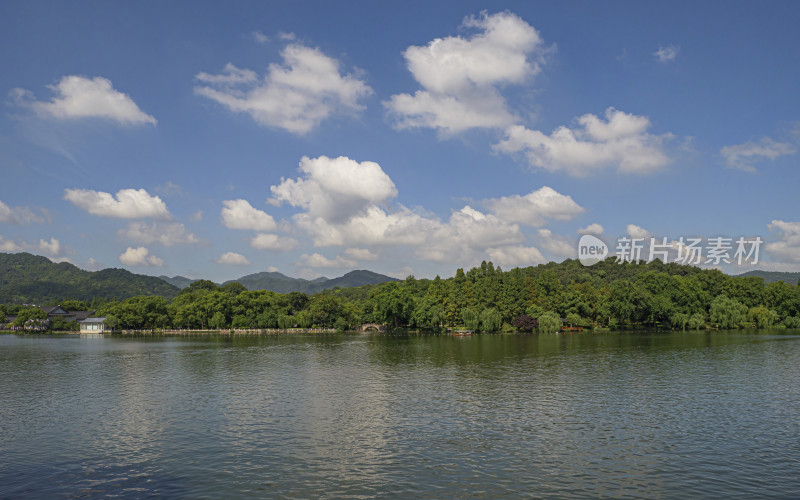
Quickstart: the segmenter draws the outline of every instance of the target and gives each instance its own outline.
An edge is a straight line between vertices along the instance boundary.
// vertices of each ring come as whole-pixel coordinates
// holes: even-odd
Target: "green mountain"
[[[159,278],[168,283],[176,287],[181,290],[189,286],[193,282],[197,280],[192,279],[181,276],[169,277],[162,274]]]
[[[783,281],[789,284],[796,285],[800,279],[800,272],[777,272],[754,270],[739,275],[736,277],[745,277],[754,276],[763,278],[765,283],[766,284],[774,282]]]
[[[45,257],[24,253],[0,253],[0,303],[43,303],[65,299],[90,301],[94,299],[108,299],[115,298],[120,300],[139,295],[158,295],[169,299],[177,295],[179,289],[156,277],[135,274],[126,270],[112,268],[94,272],[82,270],[69,263],[54,263]]]
[[[338,278],[330,279],[322,277],[311,280],[307,280],[299,278],[291,278],[278,272],[264,272],[247,275],[235,280],[226,281],[223,285],[232,282],[239,282],[249,290],[258,290],[263,289],[283,293],[287,293],[295,291],[311,294],[336,287],[355,287],[399,280],[366,270],[357,270],[348,273]]]

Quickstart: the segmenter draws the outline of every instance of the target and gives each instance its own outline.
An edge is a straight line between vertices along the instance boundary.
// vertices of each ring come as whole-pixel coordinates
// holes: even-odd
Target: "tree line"
[[[195,281],[171,300],[156,296],[138,296],[120,301],[111,301],[98,306],[96,316],[105,316],[107,325],[119,329],[254,329],[333,328],[342,331],[356,328],[363,323],[381,323],[393,328],[405,328],[436,332],[450,327],[485,332],[555,332],[564,326],[593,329],[656,328],[670,329],[800,327],[800,287],[782,282],[765,284],[760,277],[732,277],[717,271],[658,261],[618,263],[610,258],[591,267],[585,267],[573,260],[505,271],[487,261],[467,271],[459,268],[453,278],[415,279],[412,275],[402,281],[352,288],[338,288],[311,295],[298,292],[283,294],[264,290],[250,291],[237,282],[219,286],[208,280]]]

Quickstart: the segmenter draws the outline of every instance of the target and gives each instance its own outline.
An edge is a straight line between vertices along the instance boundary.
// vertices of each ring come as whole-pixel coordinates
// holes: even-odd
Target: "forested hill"
[[[179,289],[183,289],[189,286],[192,282],[196,281],[196,280],[180,276],[169,277],[162,274],[159,278],[168,283],[178,288]]]
[[[156,277],[135,274],[123,269],[106,269],[96,272],[84,271],[69,263],[54,263],[45,257],[24,253],[0,253],[0,303],[46,303],[66,299],[89,301],[96,299],[116,299],[121,300],[131,297],[145,295],[156,295],[170,299],[176,296],[179,289]]]
[[[237,282],[243,285],[249,290],[266,290],[281,293],[299,292],[312,294],[337,287],[342,288],[363,286],[399,280],[366,270],[356,270],[337,278],[331,279],[322,277],[312,280],[307,280],[299,278],[291,278],[278,272],[265,272],[248,275],[235,280],[226,281],[223,285],[233,282]]]
[[[791,284],[797,284],[800,279],[800,272],[779,272],[755,270],[738,275],[738,277],[748,277],[753,276],[763,278],[765,283],[769,283],[781,281]]]

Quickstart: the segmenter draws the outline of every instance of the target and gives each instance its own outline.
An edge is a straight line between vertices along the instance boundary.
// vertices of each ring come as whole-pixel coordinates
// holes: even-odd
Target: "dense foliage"
[[[161,297],[137,297],[107,304],[98,313],[109,317],[114,326],[125,328],[257,328],[319,327],[343,329],[354,328],[363,323],[380,323],[393,327],[438,331],[450,326],[485,332],[514,331],[552,332],[564,325],[592,328],[653,327],[680,329],[758,327],[800,325],[800,287],[782,282],[765,284],[759,277],[730,277],[718,271],[661,262],[620,264],[609,259],[587,268],[574,260],[503,271],[486,262],[466,272],[459,269],[451,279],[416,279],[410,276],[406,280],[362,287],[328,290],[311,296],[297,292],[282,294],[265,290],[249,291],[238,283],[230,283],[221,287],[207,280],[196,281],[179,293],[171,302]]]
[[[515,331],[528,332],[554,332],[563,326],[590,328],[627,328],[650,327],[678,329],[764,327],[777,326],[800,327],[800,287],[782,282],[765,283],[761,277],[732,277],[717,271],[660,262],[619,264],[611,258],[589,268],[573,260],[505,271],[486,262],[466,272],[459,268],[452,279],[416,279],[411,275],[405,280],[353,288],[338,288],[311,295],[298,292],[283,294],[264,290],[250,291],[237,282],[219,286],[207,280],[196,281],[178,293],[171,301],[164,297],[141,295],[101,305],[96,315],[107,317],[109,326],[125,329],[152,329],[173,328],[196,329],[274,329],[322,327],[342,330],[355,328],[364,323],[380,323],[390,327],[438,331],[451,327],[487,332]]]

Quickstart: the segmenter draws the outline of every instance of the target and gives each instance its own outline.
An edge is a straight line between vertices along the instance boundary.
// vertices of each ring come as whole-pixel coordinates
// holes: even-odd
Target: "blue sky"
[[[762,238],[758,263],[700,262],[733,273],[756,269],[800,270],[800,211],[797,199],[800,134],[800,36],[796,27],[800,6],[797,2],[234,2],[60,2],[8,1],[0,3],[0,93],[5,96],[0,124],[0,251],[35,253],[91,270],[119,266],[139,273],[225,280],[268,269],[299,277],[337,276],[353,269],[368,269],[394,276],[452,276],[456,269],[491,260],[505,269],[574,257],[581,234],[598,235],[613,251],[621,237],[664,238],[679,253],[679,238]]]

